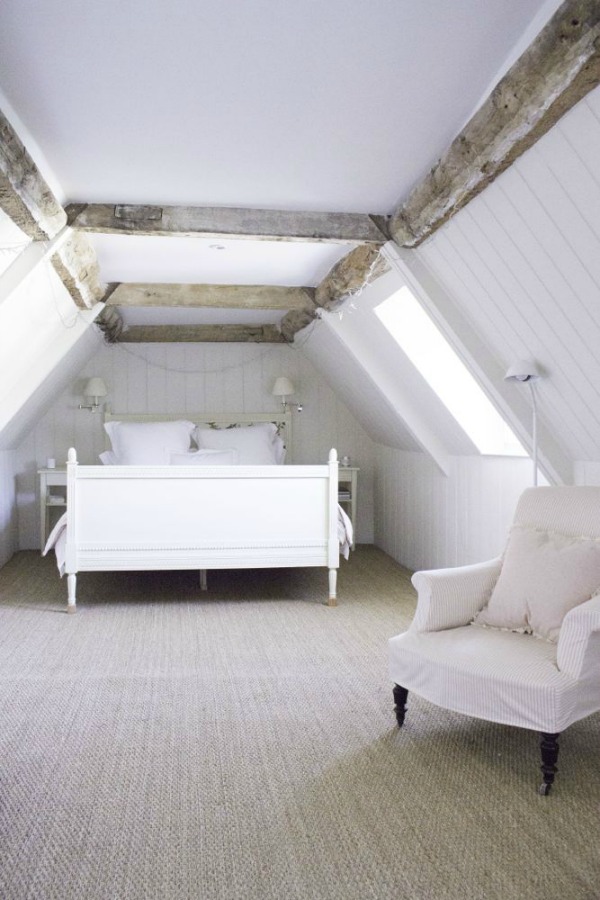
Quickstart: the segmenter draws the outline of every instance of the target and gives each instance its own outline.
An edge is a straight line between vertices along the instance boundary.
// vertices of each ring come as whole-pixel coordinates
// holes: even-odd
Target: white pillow
[[[195,424],[184,420],[177,421],[139,423],[115,421],[105,423],[104,427],[109,436],[117,464],[126,465],[169,465],[171,453],[186,453],[190,448],[191,435]]]
[[[600,540],[581,538],[519,526],[512,527],[504,557],[501,572],[488,604],[475,618],[473,624],[525,632],[553,641],[557,641],[563,618],[567,612],[600,591]]]
[[[221,450],[207,450],[203,449],[182,454],[172,454],[170,458],[171,465],[233,465],[237,464],[238,458],[237,451],[232,448]]]
[[[117,460],[116,456],[113,451],[105,451],[99,454],[99,458],[103,465],[117,465]]]
[[[278,463],[281,455],[281,446],[276,442],[277,430],[275,425],[271,423],[260,423],[252,425],[219,429],[197,427],[194,432],[194,438],[199,448],[204,449],[220,449],[235,448],[238,453],[238,463],[242,465],[272,465]]]

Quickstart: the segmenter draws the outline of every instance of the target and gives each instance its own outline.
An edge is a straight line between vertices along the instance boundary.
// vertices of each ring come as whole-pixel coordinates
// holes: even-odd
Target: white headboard
[[[105,408],[104,415],[104,421],[143,422],[186,420],[191,421],[198,425],[209,425],[219,428],[225,428],[237,425],[246,425],[269,422],[276,425],[279,433],[286,446],[286,463],[293,462],[292,427],[292,416],[290,412],[264,413],[214,413],[210,412],[194,413],[185,412],[167,413],[113,413]],[[110,441],[106,435],[106,448],[110,449]]]

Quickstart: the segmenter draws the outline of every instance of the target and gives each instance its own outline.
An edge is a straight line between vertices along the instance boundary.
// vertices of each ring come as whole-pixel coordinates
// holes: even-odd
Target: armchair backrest
[[[600,538],[600,487],[590,486],[562,486],[560,487],[539,487],[526,489],[519,500],[515,514],[514,524],[563,533],[570,536]]]

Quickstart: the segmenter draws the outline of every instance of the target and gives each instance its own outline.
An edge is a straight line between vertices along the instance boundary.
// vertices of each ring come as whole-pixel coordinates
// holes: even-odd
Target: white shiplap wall
[[[14,451],[8,450],[0,450],[0,567],[6,563],[17,549],[17,536],[16,489],[15,468],[16,464]]]
[[[518,498],[523,490],[531,484],[531,463],[530,459],[481,456],[454,456],[450,458],[450,474],[446,478],[426,454],[403,451],[377,444],[376,455],[375,499],[376,510],[375,543],[406,567],[413,570],[468,564],[496,557],[502,552]]]
[[[478,334],[506,368],[515,358],[532,357],[543,367],[545,377],[538,390],[540,421],[553,433],[572,460],[600,460],[600,226],[600,89],[596,89],[575,107],[551,131],[416,252],[449,293]]]
[[[275,377],[286,374],[294,383],[304,406],[303,413],[293,413],[293,463],[311,463],[325,461],[332,445],[342,455],[347,453],[360,468],[358,538],[359,542],[373,542],[373,511],[372,492],[374,444],[344,404],[301,352],[285,346],[214,344],[150,344],[127,347],[121,345],[103,346],[41,418],[18,449],[19,491],[19,543],[21,550],[39,546],[36,472],[49,456],[62,463],[70,446],[76,446],[81,462],[95,463],[100,452],[105,449],[101,416],[77,409],[85,381],[92,375],[100,375],[108,383],[110,408],[115,412],[251,412],[277,410],[279,402],[271,393]]]

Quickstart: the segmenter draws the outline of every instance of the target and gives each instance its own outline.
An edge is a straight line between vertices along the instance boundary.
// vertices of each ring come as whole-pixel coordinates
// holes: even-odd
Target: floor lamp
[[[508,370],[505,376],[506,381],[525,383],[529,386],[532,404],[532,447],[533,469],[533,485],[537,487],[538,479],[538,450],[537,427],[537,406],[535,388],[535,383],[541,376],[536,364],[530,360],[517,360]]]

